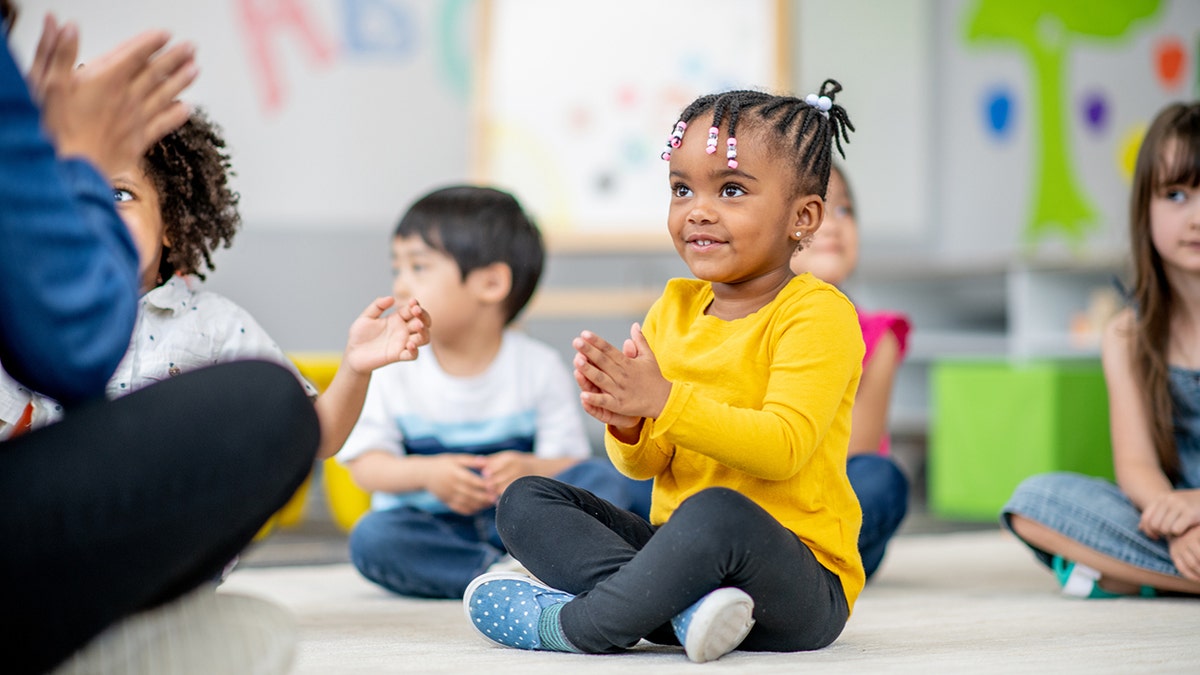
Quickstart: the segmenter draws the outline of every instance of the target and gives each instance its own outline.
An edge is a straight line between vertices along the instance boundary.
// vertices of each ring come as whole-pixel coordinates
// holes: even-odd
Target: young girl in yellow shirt
[[[834,143],[839,151],[851,125],[843,107],[832,102],[841,85],[828,79],[817,94],[802,99],[745,90],[700,97],[683,111],[663,155],[670,163],[669,233],[678,252],[697,279],[674,279],[620,349],[586,330],[575,341],[575,374],[585,411],[607,425],[606,452],[620,470],[635,479],[655,479],[649,521],[558,481],[532,477],[513,482],[498,503],[497,527],[509,551],[538,579],[503,573],[482,575],[468,587],[463,604],[471,625],[486,638],[509,647],[592,653],[620,652],[645,639],[658,644],[681,644],[692,661],[713,660],[738,647],[752,651],[793,651],[823,648],[840,635],[865,578],[856,544],[862,516],[845,471],[851,419],[864,349],[854,307],[838,289],[808,274],[796,276],[788,266],[794,250],[807,244],[821,223]],[[710,129],[683,133],[703,115],[711,117]]]

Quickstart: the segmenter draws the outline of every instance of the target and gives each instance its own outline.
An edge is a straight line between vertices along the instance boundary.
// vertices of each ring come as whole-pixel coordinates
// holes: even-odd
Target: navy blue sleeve
[[[40,126],[40,116],[8,46],[0,56],[0,360],[7,371],[25,385],[68,404],[103,395],[104,386],[126,351],[135,319],[138,289],[137,253],[126,227],[114,208],[112,189],[91,165],[81,160],[59,160]]]

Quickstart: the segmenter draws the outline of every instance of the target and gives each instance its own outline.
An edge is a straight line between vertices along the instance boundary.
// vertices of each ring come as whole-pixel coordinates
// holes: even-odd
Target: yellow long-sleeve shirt
[[[606,452],[619,469],[635,479],[654,478],[651,521],[661,525],[687,497],[709,487],[724,486],[748,496],[806,543],[821,563],[840,577],[851,610],[865,580],[857,543],[862,514],[845,472],[852,409],[859,380],[864,347],[855,309],[849,300],[834,287],[807,274],[794,278],[770,303],[747,317],[728,321],[703,314],[714,297],[710,283],[691,279],[672,279],[645,319],[643,331],[664,376],[674,384],[660,417],[645,420],[639,440],[628,446],[606,433]]]

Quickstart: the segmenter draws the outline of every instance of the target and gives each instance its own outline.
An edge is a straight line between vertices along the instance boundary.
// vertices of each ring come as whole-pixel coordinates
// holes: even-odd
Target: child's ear
[[[802,239],[815,233],[820,226],[823,220],[825,205],[820,196],[814,194],[799,198],[796,204],[796,219],[793,232],[789,233],[794,239]]]
[[[512,286],[512,271],[507,263],[498,262],[473,270],[468,276],[467,282],[480,300],[489,303],[501,303],[509,296]]]

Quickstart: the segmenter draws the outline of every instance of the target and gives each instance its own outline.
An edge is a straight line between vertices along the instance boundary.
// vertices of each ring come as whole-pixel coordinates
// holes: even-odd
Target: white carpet
[[[690,664],[680,649],[646,645],[622,655],[593,656],[519,651],[492,646],[477,637],[465,622],[460,601],[419,601],[393,596],[362,579],[349,565],[239,569],[232,574],[221,590],[264,596],[288,607],[297,615],[301,636],[295,672],[327,675],[343,673],[611,673],[658,673],[711,671],[773,673],[1200,673],[1200,599],[1131,599],[1088,601],[1062,598],[1053,579],[1016,540],[999,530],[935,535],[908,535],[894,540],[883,567],[862,594],[844,633],[831,647],[816,652],[777,654],[735,652],[709,664]]]

